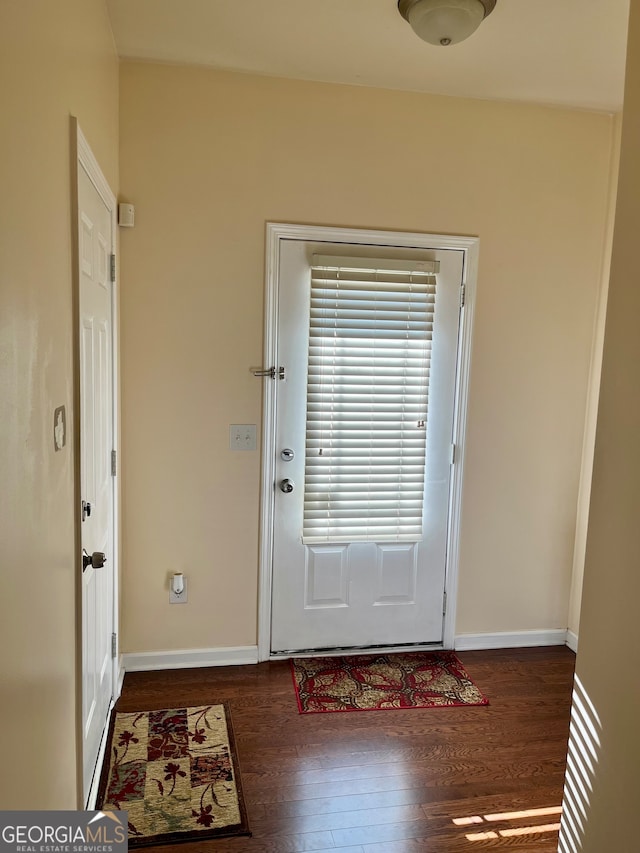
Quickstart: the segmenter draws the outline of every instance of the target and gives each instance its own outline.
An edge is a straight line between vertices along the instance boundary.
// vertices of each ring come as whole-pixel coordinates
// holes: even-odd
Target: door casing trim
[[[465,289],[465,304],[462,312],[459,336],[453,438],[456,448],[456,460],[453,466],[450,489],[445,582],[447,606],[443,621],[443,643],[432,647],[453,649],[455,634],[463,477],[473,322],[476,292],[479,244],[478,236],[457,236],[268,222],[266,226],[264,365],[278,367],[277,315],[281,241],[288,240],[443,250],[459,250],[464,253],[463,282]],[[262,454],[259,559],[258,614],[258,660],[262,661],[271,659],[271,613],[273,572],[275,454],[276,398],[277,380],[266,379],[264,386],[261,448]]]
[[[99,776],[104,755],[105,731],[103,738],[87,801],[84,796],[85,784],[83,762],[82,699],[82,596],[81,589],[82,567],[82,535],[78,512],[81,496],[81,463],[80,444],[81,438],[80,403],[80,271],[78,231],[78,177],[80,168],[84,170],[109,211],[111,226],[111,252],[117,256],[117,200],[75,116],[70,116],[72,193],[72,262],[74,317],[73,358],[74,376],[73,427],[74,459],[74,515],[76,554],[76,686],[78,807],[83,810],[94,796],[96,780]],[[112,330],[112,442],[119,461],[119,355],[118,321],[119,315],[118,272],[117,266],[111,292]],[[113,588],[112,631],[118,634],[119,620],[119,553],[120,543],[119,520],[119,470],[113,478],[113,558],[111,562]],[[112,687],[111,708],[119,694],[123,678],[120,657],[117,652],[112,661]]]

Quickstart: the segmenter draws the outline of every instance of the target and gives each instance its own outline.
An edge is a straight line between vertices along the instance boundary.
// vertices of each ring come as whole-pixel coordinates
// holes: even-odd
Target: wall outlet
[[[255,424],[230,424],[229,443],[230,449],[234,451],[255,451],[257,446],[257,428]]]
[[[188,580],[186,576],[183,579],[184,588],[180,594],[176,594],[173,589],[171,581],[171,577],[169,583],[169,598],[170,604],[183,604],[187,603],[188,599]]]

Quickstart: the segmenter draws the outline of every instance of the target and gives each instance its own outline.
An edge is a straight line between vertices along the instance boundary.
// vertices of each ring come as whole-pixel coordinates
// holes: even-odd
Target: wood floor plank
[[[281,833],[290,834],[303,827],[306,832],[361,827],[374,827],[383,824],[398,822],[406,822],[424,819],[424,813],[419,803],[395,806],[385,806],[375,809],[363,809],[352,811],[333,811],[328,813],[293,817],[288,818],[273,813],[264,818],[252,821],[252,828],[255,836],[276,835]]]
[[[364,809],[380,809],[385,807],[416,804],[421,805],[427,817],[467,816],[467,804],[472,797],[476,812],[493,814],[503,809],[507,790],[509,795],[509,811],[518,811],[530,808],[555,806],[562,801],[563,775],[559,772],[555,778],[555,783],[547,779],[545,785],[532,789],[528,781],[517,791],[512,784],[503,781],[493,784],[493,791],[469,784],[453,786],[446,791],[447,799],[443,799],[445,792],[438,786],[420,786],[367,793],[353,793],[313,798],[293,799],[268,803],[252,803],[252,811],[256,816],[299,817],[311,815],[327,815],[335,812],[354,811]]]
[[[484,853],[495,850],[516,851],[527,853],[557,853],[558,841],[558,832],[548,834],[540,834],[522,838],[488,838],[484,840],[471,840],[464,837],[440,836],[419,837],[368,844],[362,847],[363,853],[473,853],[477,851]],[[342,849],[338,853],[344,853]]]
[[[431,784],[449,785],[454,784],[462,778],[477,781],[496,779],[496,765],[487,761],[468,761],[460,760],[455,762],[441,762],[421,761],[409,766],[402,764],[368,765],[358,765],[321,771],[313,770],[296,773],[296,784],[301,786],[339,782],[349,782],[381,777],[392,778],[398,776],[429,780]],[[564,759],[558,757],[542,759],[534,758],[528,760],[504,761],[500,767],[500,778],[514,779],[542,776],[555,770],[562,770],[564,766]],[[269,771],[264,773],[247,772],[243,776],[247,790],[258,790],[265,787],[272,788],[285,785],[290,780],[290,774]]]
[[[365,794],[423,788],[424,794],[432,799],[450,799],[454,797],[454,792],[465,790],[459,795],[463,798],[473,797],[478,792],[489,792],[493,790],[504,792],[519,790],[523,787],[528,790],[532,788],[531,779],[512,779],[484,780],[480,782],[465,782],[462,787],[455,782],[445,788],[433,780],[425,780],[420,776],[411,776],[405,775],[389,777],[382,775],[376,778],[372,778],[334,783],[317,783],[313,785],[295,785],[280,787],[267,786],[256,789],[245,789],[246,797],[254,803],[267,804],[313,800],[317,798],[345,796],[351,794]],[[541,786],[552,781],[562,786],[564,772],[560,770],[537,780],[537,784]]]
[[[268,814],[280,817],[299,817],[311,815],[326,815],[338,812],[345,812],[366,809],[379,809],[391,806],[408,805],[423,805],[429,802],[429,795],[428,790],[422,787],[360,794],[348,794],[341,796],[336,795],[309,799],[294,800],[265,804],[256,804],[256,808],[263,808],[262,814]]]
[[[301,757],[299,764],[307,769],[330,768],[364,765],[382,765],[398,763],[408,764],[415,761],[428,760],[434,761],[447,760],[454,760],[458,758],[481,758],[492,753],[494,745],[500,743],[502,738],[485,738],[474,739],[468,738],[452,743],[443,739],[436,743],[432,740],[428,746],[409,746],[383,750],[348,752],[337,750],[314,757]],[[509,745],[513,755],[531,755],[531,747],[535,742],[535,752],[537,757],[556,756],[559,744],[557,739],[550,739],[542,727],[538,737],[531,737],[531,731],[527,732],[527,739]]]
[[[331,831],[335,847],[361,844],[362,845],[393,841],[395,842],[406,839],[423,837],[429,838],[430,822],[426,819],[394,823],[389,823],[381,826],[369,827],[365,826]]]
[[[137,710],[226,701],[230,707],[252,837],[146,848],[157,853],[438,853],[510,850],[555,853],[558,832],[536,829],[557,823],[557,814],[517,817],[518,812],[555,808],[561,802],[575,655],[564,647],[460,653],[464,666],[491,702],[487,707],[307,715],[298,714],[287,660],[257,665],[127,674],[118,710]],[[487,838],[467,838],[481,833]]]

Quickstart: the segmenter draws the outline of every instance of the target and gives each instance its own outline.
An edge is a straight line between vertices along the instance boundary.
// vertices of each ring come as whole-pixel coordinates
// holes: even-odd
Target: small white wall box
[[[134,227],[135,213],[135,208],[133,204],[125,203],[118,203],[118,224],[122,227]]]
[[[182,572],[174,572],[170,578],[169,600],[171,604],[187,603],[188,599],[187,590],[187,579]]]

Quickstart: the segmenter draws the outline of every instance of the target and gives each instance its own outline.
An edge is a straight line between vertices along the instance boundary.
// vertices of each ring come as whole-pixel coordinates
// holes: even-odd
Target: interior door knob
[[[106,556],[104,552],[93,552],[90,556],[83,548],[83,572],[88,566],[92,566],[95,569],[102,568],[107,561]]]
[[[285,493],[289,493],[293,492],[294,488],[294,483],[290,479],[286,478],[280,482],[280,487],[281,491]]]

